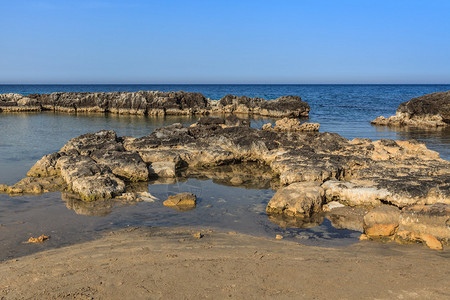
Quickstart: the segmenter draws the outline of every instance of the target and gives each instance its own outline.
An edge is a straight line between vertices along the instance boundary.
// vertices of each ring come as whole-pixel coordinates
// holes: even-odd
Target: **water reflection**
[[[275,224],[284,229],[289,228],[299,228],[303,229],[312,228],[316,227],[322,224],[324,220],[324,214],[320,213],[310,216],[312,217],[290,216],[279,214],[270,214],[267,216],[269,221]]]
[[[427,147],[432,150],[439,152],[441,158],[445,159],[450,160],[450,127],[442,128],[443,127],[429,129],[425,128],[416,128],[412,127],[398,128],[384,127],[374,126],[379,135],[383,135],[390,136],[391,139],[398,140],[408,140],[413,139],[421,141],[426,143]]]

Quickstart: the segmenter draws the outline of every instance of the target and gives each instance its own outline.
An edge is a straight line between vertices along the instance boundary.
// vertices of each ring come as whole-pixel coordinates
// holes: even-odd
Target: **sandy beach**
[[[225,298],[252,299],[270,298],[297,299],[448,299],[450,295],[448,280],[450,273],[450,253],[448,249],[441,251],[430,250],[420,245],[398,245],[394,243],[385,244],[365,241],[343,248],[324,248],[305,246],[289,241],[254,237],[237,233],[201,228],[174,227],[170,228],[139,228],[134,227],[108,233],[98,240],[50,250],[0,263],[0,299],[199,299],[206,298],[221,299]],[[195,236],[200,232],[202,237]]]

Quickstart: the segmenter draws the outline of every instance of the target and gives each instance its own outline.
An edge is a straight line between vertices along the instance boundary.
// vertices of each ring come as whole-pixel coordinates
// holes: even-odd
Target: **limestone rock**
[[[28,171],[27,176],[34,177],[42,177],[55,176],[60,174],[59,170],[56,166],[56,164],[57,160],[61,157],[61,153],[51,153],[53,154],[46,155],[41,159],[33,165],[33,167]]]
[[[138,153],[134,152],[130,152],[108,151],[97,150],[92,153],[91,156],[97,163],[108,167],[111,171],[115,175],[130,181],[147,181],[149,177],[149,172],[148,168],[146,164]]]
[[[399,225],[400,211],[398,208],[391,206],[384,205],[376,208],[372,210],[364,216],[364,231],[366,235],[370,237],[385,236],[390,236],[394,235],[397,230]]]
[[[153,162],[149,167],[149,175],[154,177],[154,176],[166,178],[175,178],[176,176],[176,162],[164,161],[162,162]]]
[[[386,190],[377,188],[375,184],[368,182],[349,181],[345,182],[345,181],[330,180],[325,182],[322,186],[325,191],[325,196],[327,201],[337,201],[346,205],[353,206],[366,206],[375,207],[381,205],[382,201],[388,201],[386,200],[391,194]]]
[[[165,92],[155,91],[141,91],[137,92],[120,92],[98,93],[75,92],[43,94],[34,94],[25,96],[18,94],[0,94],[0,111],[10,112],[31,111],[54,111],[72,113],[82,112],[89,113],[106,113],[161,116],[170,115],[205,115],[211,113],[229,114],[238,113],[260,115],[274,117],[308,117],[310,107],[297,96],[286,96],[271,100],[259,98],[240,97],[228,95],[217,101],[206,99],[201,93],[191,93],[180,91]],[[234,126],[231,121],[228,125]]]
[[[85,134],[73,139],[69,140],[67,144],[62,147],[61,151],[63,152],[73,150],[77,151],[80,155],[90,155],[92,152],[101,150],[104,151],[123,151],[125,150],[122,144],[118,141],[117,136],[115,132],[110,130],[103,130],[98,132]]]
[[[450,125],[450,91],[445,92],[440,92],[428,94],[420,97],[414,98],[409,101],[400,104],[395,115],[388,118],[381,116],[370,122],[375,125],[390,126],[403,126],[418,127],[431,128],[446,127]]]
[[[239,97],[232,95],[227,95],[219,100],[218,104],[213,107],[213,112],[222,113],[252,114],[273,117],[308,117],[310,109],[309,105],[305,102],[301,101],[301,98],[297,96],[286,96],[280,97],[274,100],[265,100],[261,98],[251,98],[244,96]]]
[[[395,237],[396,242],[406,243],[421,242],[427,246],[432,249],[438,250],[442,250],[443,248],[442,243],[432,235],[424,233],[419,233],[402,230],[403,231],[398,231]]]
[[[415,205],[403,208],[400,215],[399,230],[427,234],[444,241],[448,242],[450,239],[450,205],[442,203],[436,203],[432,205]]]
[[[322,210],[325,212],[329,212],[336,208],[346,207],[345,206],[339,202],[335,201],[332,201],[328,203],[324,205],[323,204]]]
[[[315,213],[321,212],[321,207],[323,200],[323,190],[318,183],[312,182],[303,182],[301,183],[294,183],[286,187],[279,189],[267,205],[266,212],[269,214],[285,214],[291,216],[296,216],[300,215],[308,217]]]
[[[345,229],[363,232],[364,230],[364,217],[367,213],[367,209],[360,207],[350,207],[342,205],[333,209],[328,212],[326,212],[325,217],[331,221],[332,226],[338,229]]]
[[[50,192],[63,190],[66,186],[65,182],[61,177],[57,176],[50,176],[48,177],[37,178],[35,177],[27,177],[21,180],[17,183],[11,186],[5,186],[7,185],[0,186],[0,192],[8,193],[13,195],[16,194],[38,194]]]
[[[100,175],[95,175],[75,178],[72,182],[71,187],[73,191],[80,194],[82,200],[87,201],[93,201],[101,199],[107,199],[112,198],[121,194],[125,191],[125,183],[121,180],[111,174],[104,174]]]
[[[169,196],[167,200],[163,202],[163,205],[169,207],[178,207],[182,209],[184,209],[195,208],[196,204],[196,195],[191,193],[182,193],[178,194]]]
[[[318,131],[319,131],[320,124],[316,123],[305,123],[301,124],[299,119],[291,118],[284,118],[280,120],[276,120],[274,130],[276,131],[297,132]],[[269,129],[267,126],[265,130]]]
[[[146,136],[138,138],[120,138],[112,131],[104,131],[83,135],[68,142],[58,153],[45,157],[30,170],[30,175],[44,178],[51,174],[56,174],[64,179],[70,189],[74,180],[85,177],[105,175],[120,176],[128,180],[146,180],[143,168],[144,164],[151,164],[148,175],[173,177],[178,173],[187,175],[196,168],[195,173],[203,173],[210,177],[219,172],[204,170],[208,168],[252,162],[270,169],[271,177],[279,178],[277,185],[287,185],[304,182],[317,182],[325,192],[326,202],[337,201],[345,205],[373,207],[386,203],[402,208],[413,205],[431,205],[435,203],[450,204],[450,162],[440,159],[436,153],[427,149],[423,144],[413,141],[404,141],[356,139],[350,141],[336,134],[316,132],[280,132],[273,130],[260,130],[246,126],[235,120],[227,125],[226,119],[208,119],[187,128],[177,124],[161,128]],[[220,180],[229,184],[252,182],[247,175],[230,176],[223,174]],[[139,160],[138,155],[142,160],[134,171],[141,170],[143,176],[124,170],[134,165],[133,157]],[[115,153],[108,159],[104,160],[104,153]],[[267,183],[272,186],[272,178],[267,178]],[[117,161],[113,157],[127,157]],[[307,206],[301,209],[308,211]]]

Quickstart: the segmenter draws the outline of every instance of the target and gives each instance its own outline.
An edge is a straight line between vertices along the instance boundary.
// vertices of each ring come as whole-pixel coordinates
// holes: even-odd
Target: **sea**
[[[229,186],[212,179],[189,178],[166,184],[149,182],[148,190],[158,201],[120,205],[109,202],[89,204],[66,199],[59,192],[37,195],[11,196],[0,193],[0,260],[7,259],[54,247],[58,247],[95,238],[109,231],[129,226],[201,226],[245,233],[257,236],[273,237],[279,234],[303,244],[328,247],[344,246],[357,241],[361,232],[334,228],[326,217],[320,224],[306,228],[283,227],[267,218],[265,207],[275,191],[267,186],[261,187]],[[415,97],[434,92],[450,90],[450,85],[299,85],[197,84],[193,85],[179,84],[162,85],[148,84],[111,85],[0,85],[0,93],[18,93],[23,94],[63,92],[102,92],[125,91],[131,92],[145,90],[198,92],[211,99],[219,99],[228,94],[271,99],[286,95],[298,95],[311,106],[309,122],[320,123],[320,132],[335,132],[348,139],[357,138],[405,140],[414,139],[424,142],[428,148],[438,152],[441,158],[450,160],[450,129],[432,130],[413,128],[403,129],[372,126],[370,121],[381,115],[386,117],[394,114],[399,104]],[[145,136],[156,128],[178,122],[188,125],[195,122],[199,117],[187,117],[169,116],[165,117],[71,114],[45,112],[41,113],[0,113],[0,184],[13,184],[23,178],[32,165],[44,155],[58,151],[68,140],[79,135],[104,129],[115,130],[119,136]],[[200,195],[196,210],[181,212],[162,206],[162,202],[173,191],[194,191]],[[29,237],[44,234],[52,236],[48,242],[38,245],[23,244]],[[255,118],[251,123],[252,127],[259,128],[265,123],[275,121],[269,118]]]

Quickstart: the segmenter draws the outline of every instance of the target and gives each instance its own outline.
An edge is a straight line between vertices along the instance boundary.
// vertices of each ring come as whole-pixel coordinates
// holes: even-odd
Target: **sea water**
[[[252,189],[222,185],[210,179],[191,179],[186,182],[149,185],[149,191],[160,200],[150,203],[139,203],[132,205],[119,205],[107,202],[91,206],[65,199],[59,192],[35,196],[24,196],[12,197],[0,194],[0,260],[53,246],[59,246],[92,238],[101,231],[136,225],[155,226],[192,225],[209,226],[263,236],[273,236],[277,233],[296,238],[303,243],[326,246],[335,246],[356,241],[359,233],[347,230],[335,230],[326,219],[320,226],[305,229],[281,228],[275,223],[270,222],[265,214],[265,207],[275,192],[267,187]],[[380,115],[389,116],[394,114],[399,104],[412,98],[433,92],[450,90],[450,85],[0,85],[0,93],[19,93],[24,94],[62,92],[98,92],[150,90],[199,92],[212,99],[219,99],[227,94],[272,99],[285,95],[298,95],[311,106],[310,121],[321,123],[320,131],[335,132],[349,139],[357,137],[375,139],[388,138],[398,140],[418,139],[425,142],[429,148],[438,152],[443,159],[450,159],[450,130],[397,129],[371,126],[369,122]],[[45,112],[41,113],[0,113],[0,184],[13,184],[25,176],[30,167],[44,155],[58,151],[69,139],[85,133],[106,129],[115,130],[119,136],[145,136],[156,128],[178,122],[188,125],[196,121],[198,117],[173,117],[123,116],[108,114],[72,114]],[[199,206],[192,211],[180,212],[161,206],[170,190],[190,191],[194,186],[199,196]],[[22,244],[30,235],[49,234],[53,237],[43,245],[33,246]],[[252,121],[252,127],[260,127],[271,119],[259,118]]]

